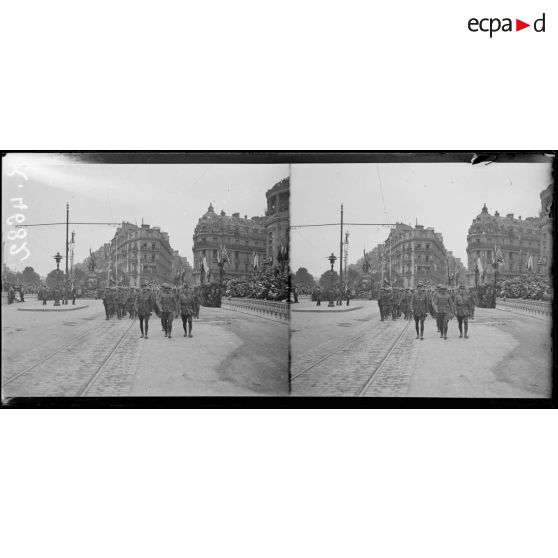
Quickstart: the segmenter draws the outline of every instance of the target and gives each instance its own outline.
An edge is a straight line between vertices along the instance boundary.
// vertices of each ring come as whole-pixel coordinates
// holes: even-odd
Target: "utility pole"
[[[349,235],[349,231],[348,230],[345,234],[344,256],[344,271],[345,283],[348,284],[347,266],[348,256]]]
[[[72,231],[71,243],[70,262],[70,269],[71,283],[73,286],[74,282],[74,274],[73,270],[74,258],[74,253],[75,235],[75,231]]]
[[[65,287],[64,300],[64,304],[68,304],[68,263],[69,241],[69,205],[67,202],[66,228],[66,248],[65,271]]]
[[[340,299],[342,295],[343,273],[343,204],[341,204],[341,210],[340,233],[340,257],[339,280],[339,286],[340,292],[339,297],[340,297],[337,303],[342,304]]]
[[[390,286],[392,286],[392,235],[390,230],[390,237],[389,235],[390,245],[390,265],[389,272],[390,282]]]

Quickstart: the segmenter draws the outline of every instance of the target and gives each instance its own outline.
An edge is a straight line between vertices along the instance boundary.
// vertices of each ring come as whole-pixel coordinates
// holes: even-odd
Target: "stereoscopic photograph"
[[[356,164],[293,164],[291,174],[291,278],[294,296],[291,312],[291,396],[326,396],[421,398],[550,398],[552,391],[553,212],[552,155],[504,157],[471,153],[448,156],[384,156],[384,162]]]
[[[9,153],[2,159],[2,402],[18,397],[255,396],[283,396],[289,393],[288,261],[290,176],[288,164],[175,164],[162,161],[157,155],[96,154]]]

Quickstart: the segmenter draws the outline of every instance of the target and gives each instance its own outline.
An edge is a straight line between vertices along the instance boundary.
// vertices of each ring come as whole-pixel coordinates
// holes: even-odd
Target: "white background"
[[[330,2],[159,2],[14,2],[2,6],[1,149],[551,149],[557,146],[556,86],[552,80],[557,46],[554,2]],[[0,417],[2,448],[0,522],[3,555],[13,557],[186,556],[243,557],[434,557],[555,556],[557,482],[556,419],[555,411],[213,411],[19,411],[4,411]],[[536,35],[531,29],[492,37],[466,31],[469,17],[517,17],[530,23],[545,10],[548,32]]]

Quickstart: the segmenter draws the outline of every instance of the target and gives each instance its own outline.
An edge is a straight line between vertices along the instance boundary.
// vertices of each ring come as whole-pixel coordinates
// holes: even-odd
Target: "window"
[[[430,245],[428,243],[425,245],[427,251],[428,249],[429,251]],[[428,260],[428,257],[427,258]]]
[[[152,250],[156,250],[156,243],[154,242],[153,241],[151,246]]]

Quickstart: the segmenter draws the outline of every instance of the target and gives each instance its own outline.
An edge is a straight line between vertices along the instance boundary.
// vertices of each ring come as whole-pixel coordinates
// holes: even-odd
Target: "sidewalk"
[[[346,305],[346,301],[344,301],[342,306],[328,307],[329,302],[328,300],[322,301],[319,307],[316,302],[312,301],[309,299],[299,299],[299,303],[290,303],[290,312],[315,312],[319,313],[332,312],[347,312],[363,308],[361,301],[350,301],[349,307]]]

